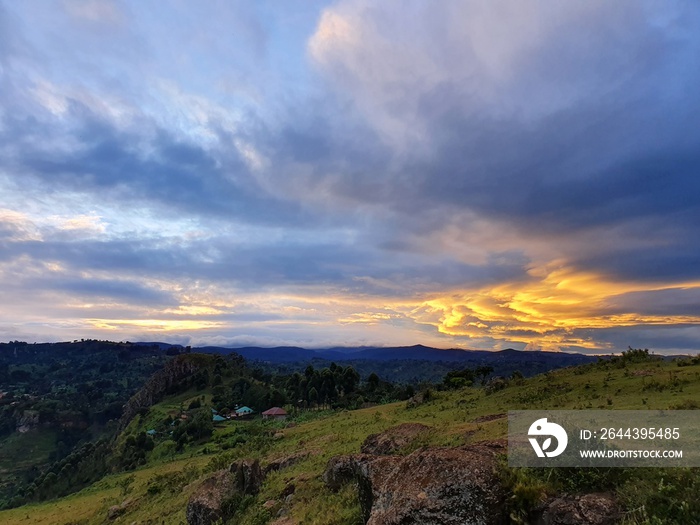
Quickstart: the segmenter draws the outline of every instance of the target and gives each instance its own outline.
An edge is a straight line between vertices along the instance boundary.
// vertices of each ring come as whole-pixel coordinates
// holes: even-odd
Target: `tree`
[[[494,369],[492,366],[484,365],[486,366],[480,366],[476,368],[475,373],[476,376],[481,378],[481,381],[482,385],[483,385],[487,377],[492,373],[493,373]]]
[[[372,372],[368,377],[367,382],[369,391],[374,391],[378,388],[380,381],[380,380],[376,373]]]
[[[360,381],[360,376],[357,372],[352,366],[348,366],[343,370],[342,374],[342,378],[340,382],[342,386],[344,394],[347,395],[352,394],[356,389]]]
[[[318,392],[315,387],[313,387],[309,390],[308,394],[308,398],[309,402],[313,405],[316,405],[318,401],[319,396]]]
[[[456,389],[471,385],[475,379],[477,375],[475,371],[469,368],[466,368],[461,370],[451,371],[446,374],[443,380],[443,384],[449,389]]]

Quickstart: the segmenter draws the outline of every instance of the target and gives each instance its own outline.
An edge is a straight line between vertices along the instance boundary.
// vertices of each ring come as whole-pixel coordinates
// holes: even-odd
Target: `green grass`
[[[36,464],[44,463],[49,460],[49,454],[55,450],[55,432],[38,429],[33,429],[25,433],[14,433],[0,441],[0,472],[7,471],[12,471]]]
[[[0,512],[0,523],[96,524],[105,522],[109,507],[131,498],[133,503],[118,523],[184,524],[186,503],[197,483],[206,473],[242,457],[258,457],[263,462],[300,452],[309,453],[306,458],[289,468],[269,475],[260,493],[237,519],[237,523],[263,523],[273,514],[261,508],[266,500],[279,501],[273,512],[282,505],[280,494],[289,482],[296,486],[290,510],[291,517],[303,524],[361,524],[359,506],[351,486],[334,495],[323,486],[321,475],[328,460],[335,455],[356,453],[367,436],[404,422],[418,422],[434,427],[416,446],[452,446],[489,439],[506,437],[507,419],[503,417],[487,420],[479,419],[515,409],[650,409],[693,408],[700,399],[700,365],[680,367],[671,362],[645,362],[619,367],[615,365],[590,365],[557,371],[525,380],[514,381],[505,389],[488,395],[483,389],[465,388],[458,391],[437,392],[433,400],[415,408],[407,408],[406,403],[397,403],[360,410],[321,414],[291,428],[283,428],[279,422],[263,423],[259,421],[228,422],[216,428],[211,441],[190,447],[174,458],[150,456],[149,464],[133,472],[109,476],[79,493],[63,499]],[[131,424],[142,429],[201,394],[190,392],[157,405],[142,419]],[[626,503],[639,506],[652,490],[658,492],[659,480],[651,489],[648,481],[633,477],[620,492]],[[538,481],[521,475],[512,481],[523,499],[538,491]],[[120,484],[129,475],[135,476],[128,495],[120,488]],[[647,517],[629,523],[654,523]],[[697,478],[697,470],[683,475]]]

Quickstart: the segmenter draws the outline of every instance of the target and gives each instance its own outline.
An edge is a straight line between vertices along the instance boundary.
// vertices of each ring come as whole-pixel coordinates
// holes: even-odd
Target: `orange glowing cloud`
[[[524,343],[531,347],[554,350],[564,346],[576,346],[588,349],[607,349],[607,346],[591,338],[584,338],[575,335],[575,330],[616,328],[635,326],[693,324],[700,324],[700,316],[688,315],[661,315],[630,311],[614,311],[613,299],[628,293],[700,288],[700,283],[694,282],[670,285],[628,282],[617,282],[591,272],[583,272],[565,266],[554,268],[537,268],[528,272],[532,279],[526,282],[509,283],[490,288],[457,292],[426,301],[416,312],[416,320],[434,325],[442,334],[479,339],[488,338]]]
[[[95,328],[102,330],[111,330],[138,329],[150,332],[173,332],[192,331],[215,328],[219,328],[223,326],[221,322],[204,321],[192,319],[184,320],[152,319],[91,319],[87,321]]]

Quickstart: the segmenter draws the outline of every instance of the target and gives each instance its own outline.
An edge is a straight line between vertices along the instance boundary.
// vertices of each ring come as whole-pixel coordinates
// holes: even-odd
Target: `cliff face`
[[[25,433],[39,426],[40,420],[39,412],[34,410],[26,410],[17,418],[16,430],[20,433]]]
[[[179,385],[183,383],[199,370],[211,362],[211,356],[191,354],[177,356],[166,364],[164,368],[153,375],[139,391],[134,394],[124,406],[123,413],[119,421],[118,432],[122,431],[142,408],[148,408],[162,399],[167,393],[171,392]]]

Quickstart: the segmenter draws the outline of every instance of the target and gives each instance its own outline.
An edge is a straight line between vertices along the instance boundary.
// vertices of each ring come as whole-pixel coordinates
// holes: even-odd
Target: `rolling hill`
[[[267,473],[257,492],[227,500],[227,523],[254,524],[363,524],[366,514],[353,484],[331,491],[323,475],[332,459],[359,452],[368,437],[406,423],[425,425],[429,430],[397,452],[400,457],[421,450],[446,450],[503,439],[507,429],[506,411],[517,409],[698,409],[700,396],[700,358],[668,362],[648,356],[637,355],[557,370],[529,378],[516,378],[482,388],[467,387],[456,390],[425,392],[419,401],[391,403],[357,410],[299,410],[288,421],[264,421],[257,419],[224,422],[212,428],[210,436],[189,440],[180,450],[166,432],[154,434],[152,446],[144,455],[144,461],[132,470],[108,475],[75,494],[50,501],[35,503],[0,512],[0,522],[8,524],[33,523],[41,524],[146,523],[179,524],[188,522],[188,502],[208,479],[230,466],[256,460]],[[499,462],[498,472],[507,496],[504,506],[512,523],[526,523],[539,504],[555,496],[570,493],[607,492],[620,506],[626,524],[676,523],[695,524],[700,513],[700,473],[695,469],[511,469]],[[197,411],[212,406],[215,393],[211,385],[199,390],[194,383],[184,391],[166,395],[135,415],[114,444],[119,448],[176,415],[188,414],[188,406],[198,405]]]

